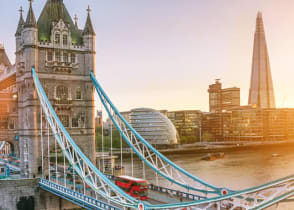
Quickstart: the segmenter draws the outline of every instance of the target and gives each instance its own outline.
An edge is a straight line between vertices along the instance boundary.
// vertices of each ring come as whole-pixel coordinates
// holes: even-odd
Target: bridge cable
[[[132,171],[131,169],[132,175],[133,176],[134,176],[134,172],[133,167],[134,163],[133,158],[133,151],[131,148],[131,165]],[[131,143],[132,141],[132,134],[131,136]]]
[[[142,164],[143,170],[143,178],[146,179],[145,174],[145,165],[143,159],[142,162],[143,166]],[[143,154],[145,154],[145,150],[144,149],[145,147],[143,145]]]
[[[105,173],[105,167],[104,152],[104,131],[103,133],[104,128],[103,123],[104,125],[103,120],[103,106],[101,101],[101,105],[102,119],[102,130],[101,134],[102,140],[102,154],[101,152],[102,156],[102,161],[103,161],[102,165],[103,167],[102,172]]]
[[[122,142],[122,137],[120,133],[120,157],[121,161],[120,159],[121,163],[120,166],[122,172],[123,168],[123,161],[122,148],[123,147]],[[121,126],[121,121],[120,123],[120,128]]]
[[[63,161],[64,175],[64,185],[66,188],[66,172],[65,167],[66,169],[65,164],[66,160],[65,162],[65,156],[63,152],[62,151],[63,157]]]
[[[56,138],[54,138],[55,142],[54,144],[56,145],[54,145],[55,149],[54,147],[55,151],[55,165],[56,163],[55,170],[55,175],[56,183],[58,184],[57,174],[58,170],[58,166],[57,153],[57,144],[56,140],[57,142]]]
[[[41,139],[41,156],[42,172],[42,178],[44,178],[44,158],[43,143],[43,130],[42,115],[42,108],[40,108],[40,123]]]
[[[159,185],[158,180],[158,174],[159,173],[155,172],[156,178],[156,185],[158,186]],[[156,155],[155,159],[156,157],[156,166],[158,169],[158,159]]]
[[[50,150],[49,135],[49,124],[46,120],[47,130],[47,136],[48,150],[48,156],[47,154],[48,158],[48,169],[49,181],[51,181],[51,175],[50,168],[51,170],[50,166],[51,168],[50,161]]]
[[[113,133],[112,125],[112,121],[111,123],[111,127],[110,128],[111,132],[110,137],[111,144],[110,159],[111,167],[112,175],[114,175],[114,170],[113,172],[114,168],[113,170],[112,159],[113,150],[112,152],[113,148],[113,144],[112,146],[113,142],[113,135],[112,131]]]
[[[75,171],[73,166],[72,165],[72,169],[73,173],[72,171],[73,177],[73,178],[74,191],[76,191],[76,187],[75,180],[76,182],[75,177]]]

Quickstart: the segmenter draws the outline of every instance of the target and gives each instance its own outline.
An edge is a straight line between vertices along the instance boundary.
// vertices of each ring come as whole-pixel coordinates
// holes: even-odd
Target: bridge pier
[[[82,208],[68,201],[54,195],[39,188],[39,179],[38,178],[34,179],[29,179],[7,180],[0,180],[0,209],[3,210],[54,210],[69,209],[67,210],[74,209],[80,209]]]

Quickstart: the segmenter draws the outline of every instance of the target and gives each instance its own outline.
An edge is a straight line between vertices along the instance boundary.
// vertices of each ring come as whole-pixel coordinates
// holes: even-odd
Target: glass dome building
[[[169,119],[164,115],[158,111],[153,109],[145,108],[140,108],[136,109],[132,109],[129,118],[131,124],[134,129],[146,140],[153,145],[170,145],[178,143],[178,135],[175,127]]]

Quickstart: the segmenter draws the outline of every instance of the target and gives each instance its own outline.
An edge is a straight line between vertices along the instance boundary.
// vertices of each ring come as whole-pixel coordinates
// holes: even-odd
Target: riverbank
[[[210,142],[198,143],[186,145],[181,145],[177,148],[171,149],[165,149],[159,150],[162,154],[167,155],[191,154],[205,154],[215,152],[222,152],[239,151],[251,149],[265,149],[280,146],[294,146],[294,141],[292,140],[288,140],[290,141],[273,141],[251,142]]]

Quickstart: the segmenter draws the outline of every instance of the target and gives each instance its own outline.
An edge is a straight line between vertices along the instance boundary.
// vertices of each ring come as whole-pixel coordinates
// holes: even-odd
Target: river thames
[[[186,170],[206,181],[219,187],[225,187],[234,190],[239,190],[252,187],[284,177],[289,175],[294,174],[294,145],[273,145],[262,148],[257,148],[245,149],[237,151],[233,151],[225,152],[225,158],[213,161],[207,161],[201,160],[202,154],[168,155],[167,157]],[[136,160],[134,164],[134,175],[137,177],[142,177],[142,166],[141,161]],[[146,171],[146,178],[155,184],[155,179],[154,172],[148,168]],[[293,203],[279,204],[278,209],[289,210],[294,208],[294,201]],[[129,174],[131,170],[130,165],[125,165],[126,167],[127,174]],[[275,153],[281,155],[278,157],[271,157]]]

